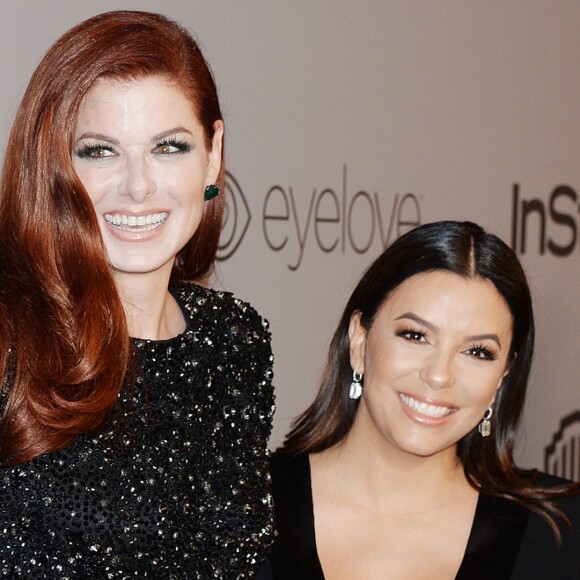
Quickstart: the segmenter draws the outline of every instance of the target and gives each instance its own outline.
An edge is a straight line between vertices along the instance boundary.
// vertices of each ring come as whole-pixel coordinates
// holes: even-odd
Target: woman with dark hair
[[[322,386],[313,404],[297,419],[281,450],[271,460],[278,533],[270,562],[274,578],[360,578],[568,579],[580,578],[580,489],[576,484],[516,467],[513,458],[516,429],[522,412],[534,346],[534,322],[530,293],[522,267],[513,251],[498,238],[472,223],[447,221],[420,226],[398,239],[370,266],[351,296],[332,341]]]
[[[273,408],[271,348],[267,325],[249,304],[207,287],[215,259],[224,206],[223,121],[213,76],[195,41],[182,26],[158,14],[119,10],[94,17],[69,30],[52,46],[35,71],[18,110],[8,144],[2,176],[0,218],[0,376],[2,380],[0,438],[2,504],[0,508],[0,574],[10,577],[45,578],[112,578],[121,577],[252,578],[271,541],[272,519],[266,443],[270,432]]]

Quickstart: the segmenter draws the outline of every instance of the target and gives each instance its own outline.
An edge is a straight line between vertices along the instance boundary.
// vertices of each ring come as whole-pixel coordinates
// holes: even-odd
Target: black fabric
[[[273,409],[272,359],[268,326],[249,304],[226,293],[187,284],[173,290],[189,325],[183,334],[167,340],[132,340],[139,357],[135,386],[122,391],[109,424],[96,432],[79,436],[69,447],[40,456],[21,466],[0,468],[0,578],[95,580],[121,578],[253,579],[274,537],[266,443],[270,432]]]
[[[479,494],[474,520],[468,541],[465,554],[456,578],[458,580],[466,580],[511,579],[529,514],[529,511],[514,502]]]
[[[580,580],[580,497],[558,500],[558,505],[570,520],[573,528],[561,524],[562,542],[559,547],[551,529],[541,517],[511,501],[480,494],[464,558],[455,580]],[[316,549],[309,460],[307,455],[295,456],[277,453],[271,457],[271,469],[278,535],[274,544],[269,562],[262,570],[261,580],[325,580]],[[543,474],[538,481],[538,485],[548,487],[556,485],[564,480]]]
[[[561,522],[559,528],[562,535],[562,540],[559,546],[555,540],[552,530],[544,519],[535,513],[531,513],[525,531],[515,571],[512,577],[515,580],[580,580],[580,496],[560,500],[556,502],[558,506],[570,521],[571,527]],[[542,474],[538,481],[538,485],[549,487],[562,483],[562,479]]]
[[[324,578],[316,548],[312,498],[309,460],[307,454],[293,458],[285,454],[274,454],[271,459],[272,487],[275,505],[275,516],[278,535],[274,545],[271,558],[272,576],[277,580],[318,580]]]

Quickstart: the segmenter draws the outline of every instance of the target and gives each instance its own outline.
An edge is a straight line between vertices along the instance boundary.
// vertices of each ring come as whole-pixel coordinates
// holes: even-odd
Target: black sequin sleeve
[[[268,325],[249,304],[225,295],[234,305],[231,317],[216,316],[215,320],[217,336],[214,353],[217,372],[211,379],[215,387],[215,395],[219,401],[219,412],[211,428],[208,461],[216,466],[208,472],[208,486],[217,490],[215,501],[209,500],[208,505],[211,516],[208,521],[209,534],[215,533],[215,554],[222,552],[225,547],[231,562],[244,563],[246,568],[255,571],[263,559],[272,535],[272,504],[268,466],[267,442],[271,431],[274,402],[272,383],[273,363]],[[220,572],[227,578],[234,578],[242,569],[224,567]],[[216,533],[223,521],[224,527],[221,533]]]

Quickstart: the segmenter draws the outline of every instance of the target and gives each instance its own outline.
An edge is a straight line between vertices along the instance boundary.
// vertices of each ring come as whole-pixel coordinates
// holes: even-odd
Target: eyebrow
[[[439,328],[435,325],[430,322],[411,312],[406,312],[400,316],[395,319],[396,320],[408,319],[412,320],[421,325],[433,332],[438,332]],[[483,334],[469,336],[465,337],[466,340],[471,341],[476,341],[491,340],[497,343],[498,347],[502,349],[501,342],[498,335],[494,333],[489,333]]]
[[[118,145],[119,141],[118,140],[101,133],[89,132],[85,132],[76,139],[77,142],[84,139],[94,139],[100,141],[106,141],[114,145]]]
[[[152,141],[158,141],[164,138],[173,134],[182,133],[186,133],[192,135],[190,130],[182,126],[179,126],[174,128],[167,130],[155,135],[152,137]]]
[[[114,145],[119,145],[119,140],[101,133],[91,132],[85,132],[77,138],[77,142],[84,139],[94,139],[100,141],[105,141]],[[156,142],[170,135],[181,133],[185,133],[192,135],[190,130],[182,126],[178,126],[164,131],[155,135],[151,138],[151,142]]]

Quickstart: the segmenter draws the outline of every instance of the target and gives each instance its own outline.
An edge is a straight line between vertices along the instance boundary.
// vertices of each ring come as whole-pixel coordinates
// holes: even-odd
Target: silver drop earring
[[[361,382],[363,375],[354,370],[353,372],[352,381],[350,385],[349,394],[350,399],[359,399],[362,393],[362,386]]]
[[[481,422],[478,426],[478,430],[482,437],[488,437],[491,433],[491,424],[490,420],[493,414],[493,408],[489,407],[485,412]]]

